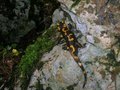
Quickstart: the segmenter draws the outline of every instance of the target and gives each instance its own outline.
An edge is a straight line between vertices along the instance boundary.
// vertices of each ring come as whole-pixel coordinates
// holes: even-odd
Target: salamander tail
[[[80,67],[84,75],[84,81],[83,88],[84,88],[87,82],[87,74],[81,62],[79,60],[78,64]]]

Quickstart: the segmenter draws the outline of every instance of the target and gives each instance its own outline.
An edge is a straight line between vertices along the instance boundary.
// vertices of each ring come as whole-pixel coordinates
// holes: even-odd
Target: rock
[[[82,84],[84,79],[82,74],[81,70],[73,59],[68,51],[63,50],[61,46],[55,46],[51,52],[46,54],[41,60],[44,62],[48,61],[46,62],[48,63],[45,63],[42,69],[37,72],[37,74],[40,74],[37,78],[39,77],[41,85],[42,83],[45,90],[47,87],[51,87],[52,89],[53,90],[61,90],[61,88],[65,88],[69,86],[79,82],[80,79],[81,86],[81,88],[83,84]],[[33,81],[38,80],[36,79],[33,80],[33,78],[36,76],[33,74],[30,85],[31,86],[33,85],[34,87],[35,82]],[[35,70],[34,74],[36,72]],[[34,84],[32,83],[34,82]]]
[[[96,20],[98,19],[97,14],[96,16],[95,11],[89,13],[86,9],[79,11],[79,5],[74,8],[70,11],[69,3],[66,3],[70,0],[60,0],[58,0],[63,2],[65,4],[61,4],[61,9],[57,9],[54,13],[53,18],[53,22],[56,23],[58,19],[59,20],[60,20],[65,17],[66,19],[66,23],[68,24],[70,23],[73,27],[72,31],[73,31],[77,38],[80,34],[82,38],[78,38],[78,41],[86,45],[84,47],[79,49],[78,57],[79,57],[83,64],[87,73],[87,83],[84,89],[82,87],[84,80],[83,73],[74,60],[71,56],[69,52],[62,49],[62,44],[60,45],[55,46],[49,53],[45,54],[41,60],[41,61],[45,63],[41,69],[37,71],[38,75],[35,80],[34,77],[34,73],[31,79],[30,87],[31,86],[35,86],[36,83],[38,83],[37,79],[41,80],[40,81],[39,84],[43,86],[44,90],[47,90],[47,88],[51,88],[51,90],[69,90],[70,88],[73,90],[114,90],[118,88],[117,90],[119,90],[119,79],[118,75],[120,71],[118,69],[120,64],[119,61],[119,44],[118,40],[120,39],[116,38],[116,35],[114,31],[113,33],[114,25],[97,25],[95,21]],[[84,3],[85,7],[89,7],[89,5],[93,7],[91,8],[95,8],[93,3],[92,3],[88,5]],[[118,34],[117,32],[117,36],[119,36]],[[116,77],[117,75],[117,79],[115,79]],[[79,12],[81,13],[76,13]]]

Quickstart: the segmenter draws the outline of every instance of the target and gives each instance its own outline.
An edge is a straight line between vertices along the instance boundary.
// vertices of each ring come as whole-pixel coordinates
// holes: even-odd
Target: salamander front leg
[[[69,51],[69,48],[66,44],[66,42],[62,47],[63,50],[65,50]]]
[[[62,35],[60,35],[57,39],[56,45],[61,44],[65,42],[65,40],[64,40]]]

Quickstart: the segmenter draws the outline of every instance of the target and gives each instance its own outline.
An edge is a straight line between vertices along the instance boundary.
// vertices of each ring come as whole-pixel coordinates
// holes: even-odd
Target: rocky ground
[[[114,2],[110,2],[104,7],[106,8],[101,9],[102,6],[106,0],[102,0],[105,1],[100,0],[101,4],[101,5],[99,5],[93,0],[86,4],[85,0],[81,1],[78,5],[74,7],[70,10],[70,7],[72,3],[72,1],[68,0],[58,0],[63,3],[60,7],[62,9],[58,9],[54,12],[53,17],[53,23],[56,23],[56,21],[60,20],[64,17],[67,18],[65,23],[69,24],[69,23],[73,25],[73,31],[78,39],[79,42],[86,45],[84,47],[79,49],[79,55],[78,55],[84,66],[87,72],[87,83],[84,89],[82,87],[84,80],[84,78],[81,70],[76,63],[72,57],[69,52],[63,49],[63,44],[59,44],[54,47],[51,51],[43,55],[42,59],[39,60],[45,63],[41,69],[36,69],[33,74],[29,85],[28,90],[36,90],[36,87],[39,83],[42,88],[43,89],[37,89],[38,90],[91,90],[119,90],[120,88],[120,73],[119,75],[120,69],[120,37],[119,39],[120,33],[120,24],[119,19],[120,17],[119,6],[116,6]],[[115,17],[110,17],[110,15],[112,15]]]

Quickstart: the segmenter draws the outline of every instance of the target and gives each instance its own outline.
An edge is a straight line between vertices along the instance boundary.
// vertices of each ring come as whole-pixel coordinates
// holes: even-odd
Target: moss
[[[53,35],[54,37],[55,32],[54,34],[53,29],[52,27],[49,29],[44,31],[48,31],[45,33],[40,37],[38,37],[34,44],[29,45],[26,49],[25,53],[26,54],[22,56],[20,63],[18,67],[18,68],[20,75],[21,84],[22,90],[26,90],[27,86],[29,83],[28,83],[30,79],[30,77],[34,69],[37,64],[37,61],[38,63],[40,57],[46,52],[50,50],[54,45],[55,44],[55,40],[50,39],[52,38]]]

